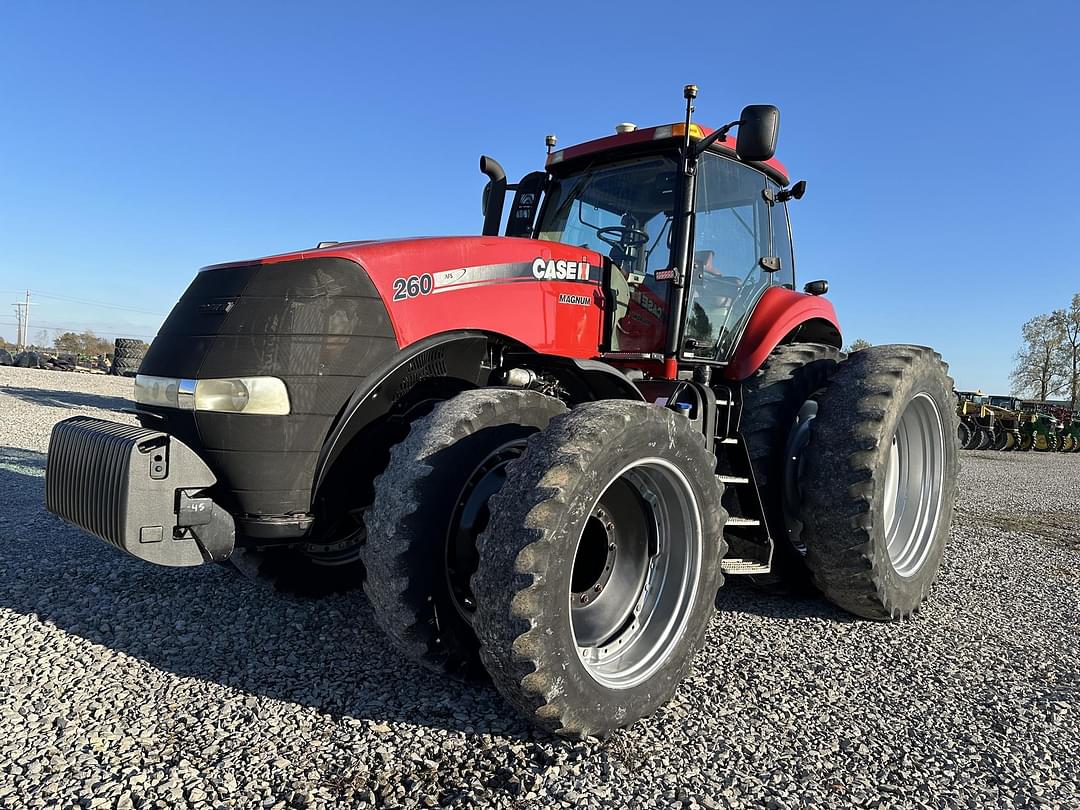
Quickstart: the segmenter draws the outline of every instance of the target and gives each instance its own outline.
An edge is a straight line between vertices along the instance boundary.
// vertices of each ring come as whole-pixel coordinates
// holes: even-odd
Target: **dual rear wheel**
[[[840,358],[836,350],[813,344],[780,346],[747,387],[745,434],[774,541],[774,572],[791,587],[814,587],[837,606],[869,619],[891,619],[909,616],[917,610],[937,577],[956,494],[958,419],[946,367],[934,351],[918,346],[877,346]]]

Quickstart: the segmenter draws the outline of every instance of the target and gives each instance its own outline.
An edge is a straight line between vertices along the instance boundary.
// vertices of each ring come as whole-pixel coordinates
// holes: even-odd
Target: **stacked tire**
[[[111,374],[119,376],[134,377],[137,373],[145,354],[144,345],[141,341],[135,339],[117,338],[115,341],[113,362]]]
[[[41,354],[35,351],[24,351],[17,354],[13,359],[12,365],[19,368],[24,368],[41,369],[46,368],[46,360]]]

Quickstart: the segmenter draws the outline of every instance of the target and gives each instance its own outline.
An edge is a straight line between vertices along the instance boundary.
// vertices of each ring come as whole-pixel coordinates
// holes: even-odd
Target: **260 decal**
[[[421,275],[413,275],[406,278],[400,277],[393,281],[394,292],[393,301],[401,301],[432,293],[434,286],[434,281],[431,275],[426,273]]]

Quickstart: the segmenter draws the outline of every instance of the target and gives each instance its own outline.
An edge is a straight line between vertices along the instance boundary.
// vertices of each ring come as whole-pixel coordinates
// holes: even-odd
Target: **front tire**
[[[938,576],[957,492],[957,420],[946,366],[932,349],[913,346],[878,346],[851,355],[839,368],[822,399],[806,453],[804,529],[808,550],[807,562],[821,591],[830,601],[861,617],[882,620],[908,617],[918,610]]]
[[[226,562],[241,575],[277,592],[303,599],[318,599],[359,589],[364,579],[364,568],[359,556],[359,547],[364,541],[362,526],[357,525],[356,534],[350,537],[343,536],[330,540],[306,539],[297,545],[259,548],[237,546]]]
[[[376,478],[374,504],[365,516],[368,539],[361,551],[367,573],[364,588],[379,624],[396,647],[408,658],[428,668],[466,681],[485,677],[472,627],[473,597],[467,584],[476,564],[475,539],[489,521],[488,498],[504,484],[506,462],[520,455],[528,438],[546,426],[551,418],[567,410],[562,402],[535,392],[503,389],[480,389],[463,392],[435,407],[430,414],[416,421],[405,438],[392,448],[388,468]]]
[[[625,401],[588,402],[553,420],[546,430],[530,439],[524,456],[509,465],[507,484],[492,500],[493,520],[479,540],[480,562],[472,581],[477,600],[475,630],[482,643],[481,657],[497,688],[510,703],[541,728],[568,737],[603,736],[650,714],[670,699],[702,643],[722,578],[720,562],[724,554],[722,488],[715,475],[716,460],[687,419],[657,406]]]

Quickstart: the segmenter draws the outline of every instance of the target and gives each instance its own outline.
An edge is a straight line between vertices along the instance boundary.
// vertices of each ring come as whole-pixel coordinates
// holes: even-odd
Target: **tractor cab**
[[[610,349],[622,352],[658,353],[664,350],[668,326],[671,287],[675,277],[673,254],[675,210],[680,171],[670,138],[657,143],[658,152],[625,160],[591,161],[564,169],[556,163],[536,228],[537,239],[577,245],[597,251],[611,260],[610,290],[617,303]],[[785,203],[775,201],[782,186],[759,169],[712,151],[702,154],[697,172],[688,282],[689,299],[683,331],[683,352],[699,359],[726,361],[754,305],[768,286],[794,287],[793,260]]]
[[[728,362],[761,295],[773,286],[794,290],[794,264],[786,202],[802,196],[803,183],[788,191],[786,169],[772,157],[776,118],[761,122],[761,111],[775,108],[748,107],[739,120],[716,132],[689,122],[643,129],[620,123],[615,135],[549,153],[545,173],[532,173],[515,186],[501,186],[517,190],[505,233],[586,248],[605,257],[605,284],[611,305],[603,350],[614,353],[672,357],[697,363]],[[496,174],[485,191],[486,233],[494,213],[488,203],[500,179]],[[740,150],[725,133],[740,123]],[[754,149],[747,149],[744,143],[755,140]]]

